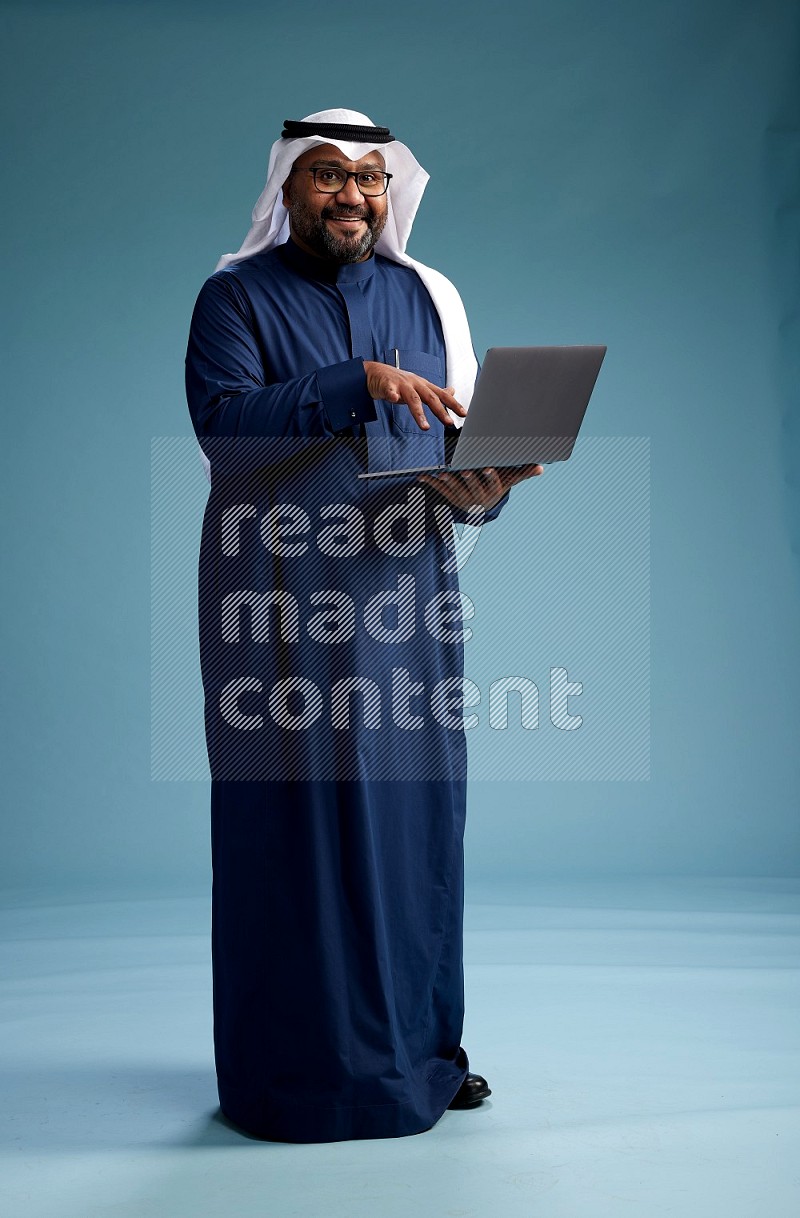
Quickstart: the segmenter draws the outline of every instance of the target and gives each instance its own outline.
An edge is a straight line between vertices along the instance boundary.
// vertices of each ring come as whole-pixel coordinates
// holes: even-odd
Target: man
[[[200,569],[200,640],[212,789],[212,936],[215,1054],[221,1110],[235,1123],[264,1139],[303,1142],[407,1135],[430,1129],[447,1108],[473,1107],[490,1093],[486,1080],[470,1072],[460,1040],[463,1022],[463,839],[466,793],[466,756],[460,697],[465,631],[458,627],[460,599],[452,559],[452,521],[496,517],[512,484],[542,471],[541,466],[399,480],[388,487],[357,479],[364,470],[432,466],[444,460],[445,434],[464,416],[477,369],[462,304],[451,283],[406,255],[405,246],[427,176],[405,145],[360,113],[335,109],[284,124],[247,239],[238,254],[225,256],[199,294],[192,320],[186,363],[187,400],[213,483],[204,520]]]

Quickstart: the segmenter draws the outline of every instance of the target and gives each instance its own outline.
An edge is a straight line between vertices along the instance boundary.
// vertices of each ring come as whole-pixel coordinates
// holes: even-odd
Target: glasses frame
[[[387,193],[389,183],[394,175],[385,171],[374,170],[346,171],[337,166],[330,165],[326,166],[304,167],[291,168],[290,174],[298,172],[308,172],[312,174],[315,188],[319,193],[329,194],[333,195],[346,188],[347,183],[351,177],[355,178],[357,187],[364,198],[372,198],[381,197]],[[359,185],[358,178],[362,173],[370,173],[383,176],[384,180],[384,189],[377,193],[365,194]],[[345,176],[345,182],[335,191],[322,189],[317,183],[316,173],[334,171]]]

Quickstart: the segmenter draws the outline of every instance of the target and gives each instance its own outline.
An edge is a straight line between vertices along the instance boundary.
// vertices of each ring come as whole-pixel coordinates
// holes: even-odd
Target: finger
[[[430,426],[426,417],[421,397],[413,386],[405,382],[401,387],[402,399],[408,407],[413,417],[422,430],[428,430]]]
[[[544,471],[543,466],[539,464],[530,464],[511,471],[513,477],[515,482],[527,479],[534,476],[541,475]]]
[[[438,492],[442,491],[440,486],[441,478],[439,475],[429,474],[422,474],[417,476],[417,482],[425,485]]]
[[[450,474],[443,473],[436,476],[423,475],[420,479],[445,498],[456,507],[465,508],[469,506],[467,501],[468,497],[462,484]]]
[[[489,510],[503,497],[504,489],[497,470],[489,468],[478,470],[467,470],[454,472],[446,476],[453,480],[449,483],[450,493],[448,497],[456,506],[468,510],[478,507]]]
[[[458,505],[466,509],[483,505],[485,494],[483,483],[476,471],[467,470],[451,473],[447,475],[450,480],[450,486],[453,492],[458,498]]]
[[[484,486],[488,494],[496,499],[502,496],[505,489],[503,480],[498,469],[491,467],[482,470],[481,475]]]
[[[492,467],[487,467],[473,472],[480,487],[479,504],[486,509],[491,509],[503,497],[505,490],[499,471]]]
[[[500,475],[503,486],[507,488],[515,485],[521,481],[544,472],[543,466],[536,464],[530,464],[522,467],[503,467],[498,471]]]
[[[467,491],[478,499],[483,497],[484,491],[484,478],[481,470],[461,470],[457,475],[461,480]]]
[[[447,426],[451,425],[452,421],[446,407],[441,398],[442,390],[437,390],[430,388],[427,390],[421,389],[420,392],[426,402],[433,413],[443,424]]]
[[[442,388],[429,381],[425,380],[424,383],[442,402],[445,406],[461,416],[466,415],[467,409],[456,399],[453,388]],[[425,378],[419,378],[421,381]]]

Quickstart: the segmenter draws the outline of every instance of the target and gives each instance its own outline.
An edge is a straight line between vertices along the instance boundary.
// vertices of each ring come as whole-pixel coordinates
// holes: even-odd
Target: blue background
[[[10,120],[9,182],[3,196],[6,284],[5,441],[0,448],[5,525],[4,840],[1,881],[6,889],[201,890],[209,881],[208,788],[204,782],[153,782],[150,775],[150,450],[152,437],[191,435],[183,391],[183,355],[194,296],[221,253],[239,248],[282,120],[339,104],[363,111],[407,141],[432,176],[408,249],[457,282],[479,353],[496,344],[606,342],[610,350],[586,424],[592,437],[649,437],[651,456],[651,760],[649,781],[475,782],[467,832],[469,876],[511,882],[539,875],[690,874],[797,875],[798,731],[797,561],[798,523],[798,16],[794,5],[773,0],[670,3],[409,4],[390,9],[299,4],[281,9],[231,2],[3,5],[5,110]],[[548,568],[534,561],[539,487],[533,483],[478,545],[467,588],[499,635],[536,639],[536,591]],[[196,546],[206,485],[198,464],[191,486]],[[188,715],[202,738],[198,688]]]

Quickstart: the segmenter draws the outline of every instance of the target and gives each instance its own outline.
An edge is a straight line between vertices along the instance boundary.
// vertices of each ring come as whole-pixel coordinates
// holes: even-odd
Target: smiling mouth
[[[350,225],[366,222],[364,217],[334,217],[328,217],[328,219],[335,223],[351,224]]]

